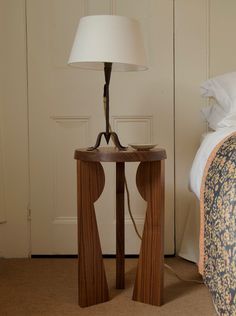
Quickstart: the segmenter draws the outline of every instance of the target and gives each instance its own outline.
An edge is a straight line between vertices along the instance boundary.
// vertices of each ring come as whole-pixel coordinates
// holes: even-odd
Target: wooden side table
[[[106,147],[94,151],[78,150],[75,151],[75,158],[77,162],[78,200],[78,251],[79,255],[78,268],[79,306],[84,307],[93,305],[109,300],[109,292],[103,262],[94,206],[94,202],[98,199],[102,192],[105,184],[105,177],[101,162],[116,162],[116,288],[124,288],[125,284],[124,217],[124,178],[125,162],[140,162],[137,172],[136,179],[137,186],[141,195],[147,202],[147,210],[143,233],[140,253],[133,295],[134,300],[154,305],[161,305],[163,301],[163,281],[164,251],[163,249],[164,239],[164,161],[166,158],[166,153],[164,149],[156,149],[148,151],[138,151],[134,150],[120,151],[114,148]]]

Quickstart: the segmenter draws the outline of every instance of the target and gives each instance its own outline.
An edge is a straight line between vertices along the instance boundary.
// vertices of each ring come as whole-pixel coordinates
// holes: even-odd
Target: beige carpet
[[[76,259],[0,259],[0,316],[56,315],[103,316],[152,316],[156,315],[165,316],[177,315],[186,316],[216,316],[210,295],[204,285],[202,285],[180,281],[167,270],[165,272],[165,305],[158,307],[131,301],[137,259],[126,259],[126,290],[116,290],[114,286],[115,282],[115,261],[112,259],[106,259],[105,264],[110,291],[111,301],[87,308],[80,308],[77,304],[77,264]],[[199,278],[195,265],[184,260],[175,258],[171,258],[165,261],[174,268],[180,274],[186,278]]]

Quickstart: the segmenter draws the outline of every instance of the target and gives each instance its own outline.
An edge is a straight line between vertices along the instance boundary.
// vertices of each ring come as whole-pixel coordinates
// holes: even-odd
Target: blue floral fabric
[[[224,316],[236,316],[236,135],[228,137],[219,148],[209,167],[206,178],[204,190],[204,276],[204,281],[212,295],[215,307],[219,315]]]

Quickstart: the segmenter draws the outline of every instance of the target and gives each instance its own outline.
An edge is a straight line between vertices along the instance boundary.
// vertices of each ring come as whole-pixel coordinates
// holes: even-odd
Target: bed
[[[198,262],[199,271],[203,276],[204,281],[211,293],[215,307],[219,315],[236,315],[236,207],[236,129],[224,129],[207,135],[199,149],[193,164],[190,176],[191,187],[195,194],[199,197],[200,203],[200,217],[199,264]]]
[[[208,110],[206,118],[210,126],[214,131],[206,135],[197,153],[193,162],[190,174],[190,187],[200,201],[200,228],[199,251],[199,260],[198,264],[199,270],[203,277],[204,282],[211,293],[214,305],[218,314],[222,316],[236,316],[236,118],[236,88],[236,73],[232,73],[209,80],[204,84],[203,94],[207,97],[213,97],[217,103],[211,106],[216,108],[209,112]],[[218,90],[224,88],[222,100],[222,91]],[[230,99],[225,97],[230,94]]]

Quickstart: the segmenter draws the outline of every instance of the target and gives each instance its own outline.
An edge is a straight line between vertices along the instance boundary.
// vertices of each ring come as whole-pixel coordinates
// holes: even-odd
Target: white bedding
[[[199,200],[200,198],[200,192],[201,184],[205,166],[210,155],[212,151],[218,143],[233,132],[236,131],[236,127],[232,127],[228,128],[221,128],[214,132],[209,133],[206,135],[199,148],[194,159],[190,173],[190,189],[195,193]]]

